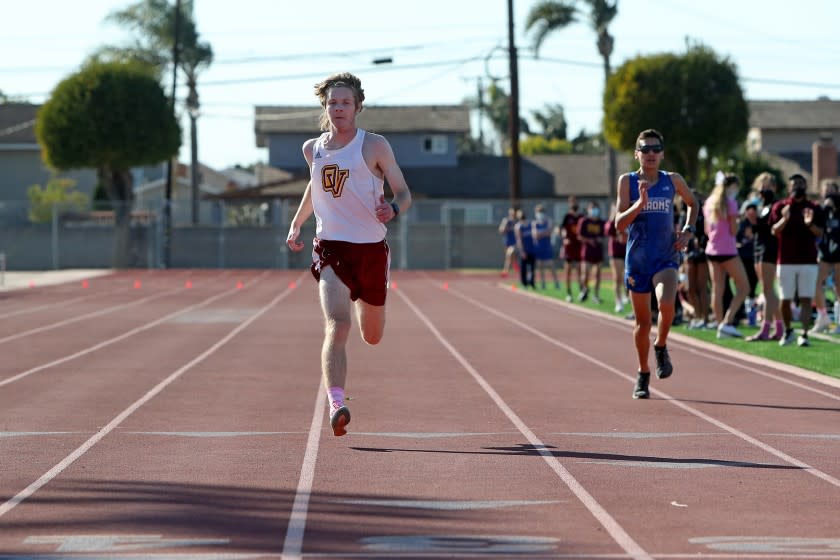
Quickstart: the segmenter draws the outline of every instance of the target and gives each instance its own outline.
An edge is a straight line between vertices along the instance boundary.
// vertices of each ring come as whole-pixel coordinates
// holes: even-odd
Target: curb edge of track
[[[686,345],[705,350],[711,351],[757,365],[768,367],[806,379],[840,389],[840,379],[792,365],[779,362],[747,353],[717,345],[688,336],[672,330],[668,336]],[[497,283],[499,287],[515,294],[536,299],[617,323],[627,325],[628,321],[623,318],[540,294],[524,290],[512,290],[509,284]]]

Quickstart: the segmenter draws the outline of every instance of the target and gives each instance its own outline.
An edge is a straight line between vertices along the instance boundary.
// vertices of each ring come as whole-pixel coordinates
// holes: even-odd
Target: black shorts
[[[706,257],[708,261],[713,262],[722,263],[738,257],[738,255],[711,255],[707,253]]]

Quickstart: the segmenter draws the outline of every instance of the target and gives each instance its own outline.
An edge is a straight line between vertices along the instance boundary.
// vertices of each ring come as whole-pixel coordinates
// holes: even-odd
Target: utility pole
[[[519,141],[520,128],[519,117],[518,68],[516,45],[515,47],[514,30],[513,0],[508,0],[508,27],[510,79],[511,92],[510,97],[509,133],[511,148],[510,164],[509,168],[510,174],[510,190],[511,206],[518,209],[520,205],[521,193],[521,169],[520,164]]]
[[[163,253],[163,264],[164,268],[171,268],[172,207],[172,187],[174,170],[173,167],[173,160],[171,157],[167,163],[167,175],[165,191],[164,212]],[[175,109],[176,101],[177,79],[177,74],[179,62],[179,44],[181,21],[181,0],[176,0],[175,9],[174,31],[173,54],[173,65],[172,82],[171,105],[173,117],[176,113]]]

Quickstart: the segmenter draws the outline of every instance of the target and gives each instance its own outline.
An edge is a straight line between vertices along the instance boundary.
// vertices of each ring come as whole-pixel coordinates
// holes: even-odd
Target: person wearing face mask
[[[753,189],[760,193],[761,201],[758,211],[757,221],[754,232],[754,257],[757,275],[761,283],[763,304],[762,323],[760,330],[744,340],[751,341],[780,340],[784,334],[784,326],[781,315],[778,296],[776,289],[776,273],[778,250],[778,240],[772,232],[769,220],[772,207],[775,201],[776,181],[773,175],[768,172],[763,172],[754,180]],[[774,329],[771,335],[771,325]]]
[[[800,300],[802,333],[797,339],[798,346],[805,347],[810,346],[808,335],[811,319],[811,301],[815,294],[818,274],[818,263],[817,239],[822,235],[824,223],[822,213],[817,205],[807,199],[807,180],[800,174],[793,174],[788,179],[788,187],[789,197],[775,203],[771,211],[770,222],[773,233],[778,239],[777,275],[780,287],[782,317],[785,327],[785,333],[778,343],[782,346],[789,345],[794,341],[791,303],[797,294]]]
[[[514,229],[517,222],[514,208],[510,208],[506,217],[501,220],[498,230],[502,235],[505,249],[503,267],[501,276],[506,278],[509,274],[511,269],[514,265],[514,259],[516,255],[516,239]]]
[[[519,255],[520,277],[522,286],[526,288],[535,288],[535,277],[534,273],[536,254],[536,245],[533,233],[533,224],[528,218],[524,210],[520,209],[516,211],[517,222],[514,228],[517,246],[517,251]]]
[[[743,263],[738,253],[736,237],[738,229],[738,206],[736,199],[740,184],[736,176],[729,174],[719,176],[715,186],[703,205],[704,223],[708,239],[705,250],[710,269],[712,290],[712,310],[718,325],[717,330],[717,338],[742,336],[735,326],[737,313],[746,298],[749,288],[749,283]],[[724,313],[724,289],[729,276],[735,283],[735,292]]]
[[[835,327],[832,334],[840,334],[840,300],[838,300],[840,277],[840,186],[833,180],[829,179],[822,182],[821,189],[822,210],[824,219],[825,229],[818,246],[819,266],[814,303],[818,314],[814,328],[816,332],[828,331],[831,323],[826,307],[825,288],[826,281],[833,273],[834,281],[833,289],[835,300],[834,307]]]
[[[580,240],[578,234],[577,227],[580,216],[578,213],[579,207],[575,196],[568,196],[568,210],[558,228],[558,234],[562,241],[562,256],[565,262],[565,278],[567,295],[565,300],[570,302],[573,300],[572,291],[572,276],[573,272],[577,274],[578,283],[581,287],[581,253],[582,249]]]
[[[578,234],[581,241],[583,267],[581,285],[580,301],[585,301],[589,295],[589,283],[594,271],[594,286],[593,303],[600,303],[601,266],[603,259],[604,220],[600,217],[600,209],[596,202],[589,202],[587,206],[587,214],[579,219],[578,226]]]
[[[535,206],[535,219],[532,223],[532,233],[535,245],[535,274],[539,275],[542,289],[546,289],[546,270],[549,270],[553,279],[555,288],[559,290],[560,286],[555,266],[554,251],[551,241],[552,231],[552,224],[545,212],[545,208],[541,203]]]

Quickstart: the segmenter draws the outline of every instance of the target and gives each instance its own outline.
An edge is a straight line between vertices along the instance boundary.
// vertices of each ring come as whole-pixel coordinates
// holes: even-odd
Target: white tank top
[[[384,180],[376,177],[369,169],[362,155],[362,147],[366,132],[358,128],[355,138],[342,148],[331,150],[325,148],[329,133],[322,134],[315,142],[312,149],[311,186],[311,195],[316,223],[316,235],[319,239],[345,241],[356,243],[374,243],[384,240],[387,231],[385,225],[377,220],[375,207],[383,193]]]

